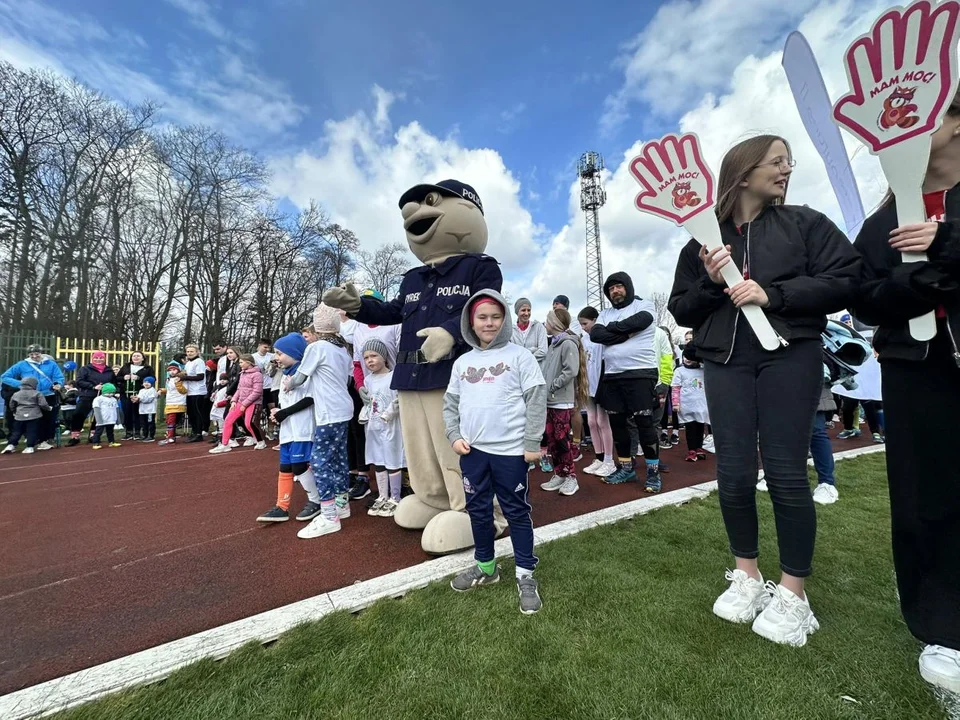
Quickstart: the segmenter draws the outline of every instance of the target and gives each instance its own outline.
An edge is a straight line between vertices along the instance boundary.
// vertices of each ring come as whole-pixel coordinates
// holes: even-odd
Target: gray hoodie
[[[542,363],[547,354],[548,344],[548,340],[546,330],[543,324],[537,320],[531,319],[529,324],[526,330],[522,330],[515,325],[512,332],[512,342],[528,349],[533,355],[538,362]]]
[[[580,369],[580,347],[578,339],[572,335],[565,332],[559,341],[554,342],[553,338],[550,339],[547,354],[542,364],[542,368],[547,387],[547,405],[552,408],[565,407],[575,407],[577,379]]]
[[[21,389],[14,393],[10,400],[10,407],[13,412],[14,421],[28,421],[42,418],[44,410],[50,411],[50,407],[46,399],[37,389],[37,380],[33,377],[26,377],[21,382]]]
[[[514,327],[506,302],[500,293],[490,289],[485,289],[476,293],[467,301],[461,313],[461,330],[464,341],[475,349],[457,359],[454,366],[451,386],[458,384],[460,373],[474,370],[468,363],[482,365],[484,354],[491,351],[500,351],[510,345]],[[538,384],[522,392],[524,408],[523,451],[538,453],[546,419],[546,385]],[[481,348],[481,344],[470,323],[471,306],[481,297],[491,297],[504,308],[504,321],[496,338],[487,348]],[[461,433],[461,395],[452,392],[449,387],[444,396],[443,414],[447,439],[452,443],[459,439],[464,439]],[[528,351],[518,347],[514,352],[523,354],[516,355],[519,363],[529,363],[537,378],[541,377],[539,366]],[[519,444],[520,438],[495,438],[495,444]],[[471,389],[483,387],[479,380],[488,369],[480,367],[478,379],[470,384]]]

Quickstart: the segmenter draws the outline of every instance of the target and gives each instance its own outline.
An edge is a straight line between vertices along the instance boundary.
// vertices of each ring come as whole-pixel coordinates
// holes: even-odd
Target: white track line
[[[94,700],[108,694],[164,679],[176,670],[202,659],[221,659],[248,642],[270,642],[300,623],[317,620],[337,610],[358,611],[383,598],[401,596],[461,570],[473,561],[473,549],[431,560],[392,573],[239,620],[0,697],[0,719],[19,720],[47,715]],[[554,523],[535,530],[535,544],[539,545],[595,527],[644,514],[660,507],[684,504],[692,500],[705,498],[717,488],[716,480],[659,495],[650,496]],[[835,453],[835,458],[840,460],[883,451],[884,447],[880,445]],[[496,558],[513,556],[509,537],[495,543]]]

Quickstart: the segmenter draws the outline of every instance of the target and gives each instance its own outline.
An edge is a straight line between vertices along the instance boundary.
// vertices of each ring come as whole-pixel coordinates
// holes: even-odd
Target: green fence
[[[55,358],[57,338],[56,334],[39,331],[33,332],[10,333],[0,330],[0,373],[4,372],[11,366],[27,357],[27,348],[33,344],[40,344],[46,353]]]

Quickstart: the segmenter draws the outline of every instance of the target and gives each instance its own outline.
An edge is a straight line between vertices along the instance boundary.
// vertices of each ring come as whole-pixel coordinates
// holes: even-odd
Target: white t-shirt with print
[[[349,421],[353,417],[354,405],[347,388],[348,379],[352,374],[352,360],[346,349],[325,340],[320,340],[308,344],[298,371],[309,377],[310,394],[314,400],[314,421],[317,426]]]
[[[655,320],[635,336],[620,344],[604,346],[605,375],[622,373],[630,370],[659,369],[659,361],[655,350],[656,312],[654,304],[649,300],[636,299],[624,308],[609,308],[602,310],[596,323],[605,326],[614,321],[623,320],[641,312],[648,312]]]
[[[601,370],[603,359],[604,346],[592,341],[587,333],[582,333],[581,340],[586,355],[587,365],[588,387],[588,397],[595,398],[601,374]]]
[[[287,416],[280,424],[279,439],[281,444],[293,442],[308,442],[313,440],[315,427],[314,414],[313,409],[309,408]],[[305,397],[310,396],[311,385],[309,381],[291,390],[283,390],[283,383],[281,378],[278,382],[278,402],[279,408],[286,408],[295,404]],[[281,374],[279,378],[287,377]]]
[[[526,407],[523,395],[527,390],[545,383],[539,364],[528,350],[511,342],[504,346],[489,350],[473,350],[455,360],[447,392],[459,396],[460,434],[472,448],[495,455],[508,456],[523,455],[526,420]]]
[[[709,424],[710,422],[705,392],[703,367],[693,368],[682,365],[674,371],[671,386],[680,388],[680,408],[678,416],[681,423],[694,422]]]
[[[205,379],[206,369],[204,360],[199,356],[191,360],[186,361],[182,374],[186,376],[193,376],[197,375],[201,376],[201,380],[196,380],[184,381],[188,396],[206,395],[207,391]]]

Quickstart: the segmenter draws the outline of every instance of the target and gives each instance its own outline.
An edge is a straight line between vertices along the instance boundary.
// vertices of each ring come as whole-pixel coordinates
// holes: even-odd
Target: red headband
[[[479,298],[470,306],[470,317],[472,322],[479,308],[483,305],[488,304],[492,304],[504,311],[503,307],[499,302],[492,298],[487,296]]]

